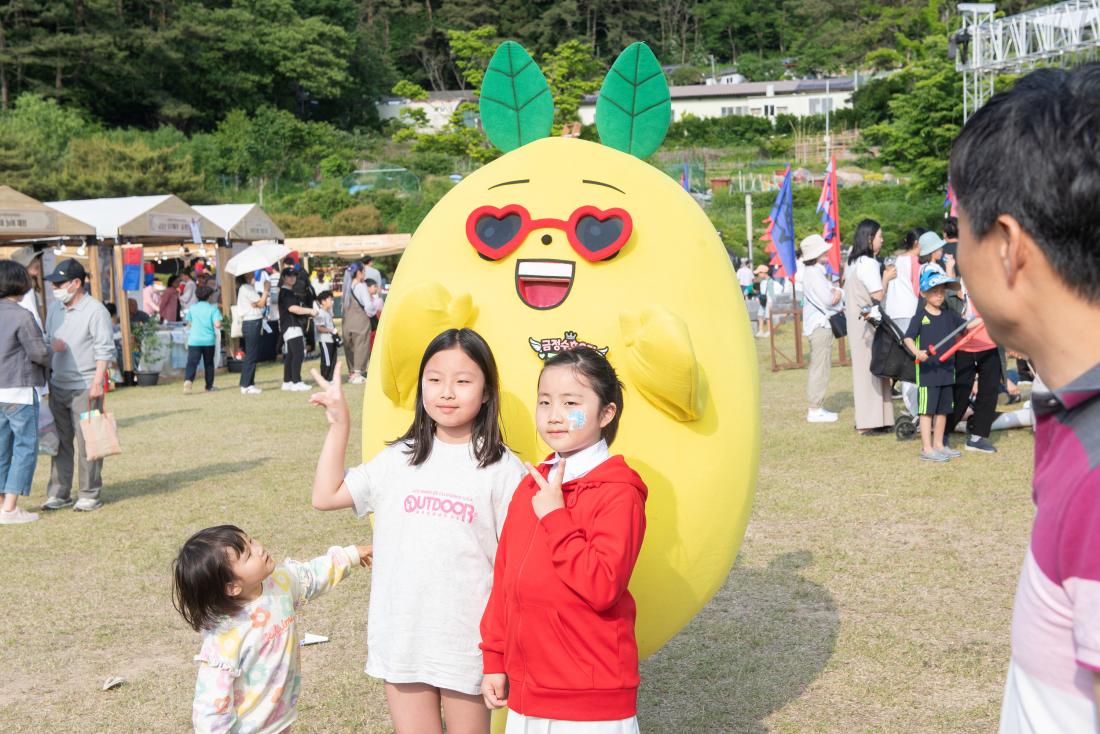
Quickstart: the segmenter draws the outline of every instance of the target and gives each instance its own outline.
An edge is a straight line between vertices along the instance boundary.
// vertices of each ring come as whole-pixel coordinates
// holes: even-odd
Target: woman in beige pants
[[[371,319],[365,310],[366,304],[360,302],[355,293],[355,286],[363,282],[365,275],[361,264],[356,263],[351,266],[354,271],[348,288],[344,293],[342,299],[343,318],[342,325],[349,376],[348,383],[353,384],[363,383],[370,352]]]
[[[819,261],[824,260],[831,245],[819,235],[815,234],[802,240],[800,244],[801,257],[804,265],[801,274],[803,293],[803,327],[810,344],[807,390],[808,408],[807,421],[813,423],[829,423],[837,421],[838,415],[824,408],[831,366],[833,334],[829,318],[842,310],[842,291],[831,284],[823,264]]]
[[[848,338],[851,355],[856,428],[863,435],[879,434],[891,431],[893,426],[893,414],[890,381],[873,375],[870,371],[874,328],[863,316],[862,309],[882,300],[886,286],[896,273],[893,266],[887,267],[885,273],[881,272],[879,262],[875,257],[882,245],[882,227],[872,219],[860,222],[856,229],[844,279],[845,304]]]

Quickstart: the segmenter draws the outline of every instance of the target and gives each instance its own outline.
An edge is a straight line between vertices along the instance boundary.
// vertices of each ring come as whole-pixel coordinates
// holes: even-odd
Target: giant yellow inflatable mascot
[[[549,452],[537,436],[533,415],[540,362],[552,353],[585,344],[605,352],[626,385],[623,419],[612,452],[621,452],[649,485],[646,537],[630,586],[638,604],[637,635],[641,656],[650,655],[690,621],[726,579],[747,524],[756,475],[760,435],[756,355],[746,311],[725,249],[703,210],[672,178],[641,160],[661,144],[671,119],[668,86],[656,58],[645,44],[635,43],[620,55],[605,79],[597,105],[597,125],[602,143],[549,137],[554,107],[544,75],[522,47],[507,41],[498,48],[487,69],[480,100],[483,125],[490,139],[506,154],[465,178],[432,209],[415,233],[395,275],[369,368],[363,424],[363,455],[370,458],[410,425],[420,358],[429,340],[446,328],[471,327],[483,335],[493,350],[500,370],[506,441],[525,460],[538,461]]]

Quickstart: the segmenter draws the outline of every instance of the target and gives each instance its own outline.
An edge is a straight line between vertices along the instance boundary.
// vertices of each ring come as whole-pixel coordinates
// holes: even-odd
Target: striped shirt
[[[1100,427],[1100,365],[1096,366],[1054,393],[1033,395],[1036,425],[1033,497],[1037,510],[1031,539],[1016,593],[1012,629],[1012,656],[1001,716],[1001,734],[1056,732],[1063,734],[1097,731],[1092,675],[1100,672]]]

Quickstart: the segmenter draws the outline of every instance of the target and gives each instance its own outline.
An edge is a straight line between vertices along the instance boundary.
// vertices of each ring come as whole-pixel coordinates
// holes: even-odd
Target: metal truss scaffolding
[[[966,3],[958,5],[963,27],[949,40],[955,53],[956,69],[964,75],[964,121],[993,95],[993,80],[997,73],[1019,71],[1041,62],[1071,59],[1100,47],[1100,0],[1070,0],[1004,18],[995,18],[996,5],[991,3]]]

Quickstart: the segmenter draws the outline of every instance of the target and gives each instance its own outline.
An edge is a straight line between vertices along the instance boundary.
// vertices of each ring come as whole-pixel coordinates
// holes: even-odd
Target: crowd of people
[[[806,421],[813,423],[837,422],[838,414],[825,408],[835,338],[846,337],[851,356],[854,427],[861,436],[893,434],[895,429],[895,400],[902,400],[903,412],[918,416],[923,460],[941,462],[960,457],[961,451],[951,447],[951,434],[960,424],[965,432],[964,449],[974,452],[997,453],[990,437],[1000,394],[1005,393],[1009,403],[1020,401],[1019,376],[1030,377],[1030,368],[1021,356],[1016,380],[1007,363],[1012,355],[992,341],[970,297],[956,259],[959,226],[956,217],[946,217],[941,234],[918,227],[906,232],[896,253],[884,258],[882,225],[868,218],[858,223],[840,275],[826,267],[831,246],[819,235],[811,235],[800,241],[800,266],[795,279],[777,279],[767,264],[751,270],[747,262],[741,264],[736,275],[747,299],[757,299],[757,336],[769,337],[773,303],[784,297],[801,306],[803,334],[809,342]],[[884,374],[876,359],[892,338],[916,365],[912,375]],[[950,356],[942,356],[956,340],[962,343]]]
[[[59,262],[50,274],[42,274],[42,250],[26,247],[16,250],[10,260],[0,260],[0,494],[0,524],[17,524],[39,520],[39,514],[18,506],[19,497],[29,496],[41,441],[50,440],[51,469],[46,499],[39,510],[50,511],[71,507],[86,512],[101,508],[102,459],[88,459],[80,426],[82,418],[102,410],[109,372],[122,366],[117,305],[101,303],[89,293],[87,272],[79,260],[71,258]],[[238,279],[237,300],[244,350],[239,389],[246,395],[260,394],[254,378],[264,329],[277,329],[284,370],[283,391],[309,391],[300,372],[307,352],[318,351],[323,379],[332,379],[340,340],[334,320],[332,282],[312,281],[298,266],[284,267],[275,280],[265,271]],[[188,323],[183,392],[191,395],[201,362],[205,392],[215,391],[215,356],[225,318],[217,304],[216,281],[200,262],[163,282],[147,274],[140,307],[134,297],[126,300],[131,322],[180,321]],[[346,306],[344,322],[346,357],[354,382],[363,382],[382,303],[379,284],[383,278],[368,258],[350,266],[350,320]],[[37,278],[48,284],[45,322],[41,319],[35,285]],[[78,483],[76,500],[71,496],[74,480]]]
[[[297,264],[284,267],[281,271],[260,271],[239,276],[236,280],[238,317],[241,321],[243,356],[239,385],[242,395],[257,395],[263,391],[255,384],[255,370],[260,358],[265,333],[275,334],[276,351],[283,354],[283,381],[281,389],[285,391],[305,391],[311,389],[302,377],[302,366],[308,355],[316,355],[322,362],[321,374],[331,376],[337,362],[339,345],[343,345],[349,372],[348,383],[359,384],[365,381],[370,354],[383,305],[381,289],[384,282],[381,273],[373,267],[373,258],[368,256],[346,268],[343,281],[341,334],[337,330],[334,319],[334,282],[314,279]]]

